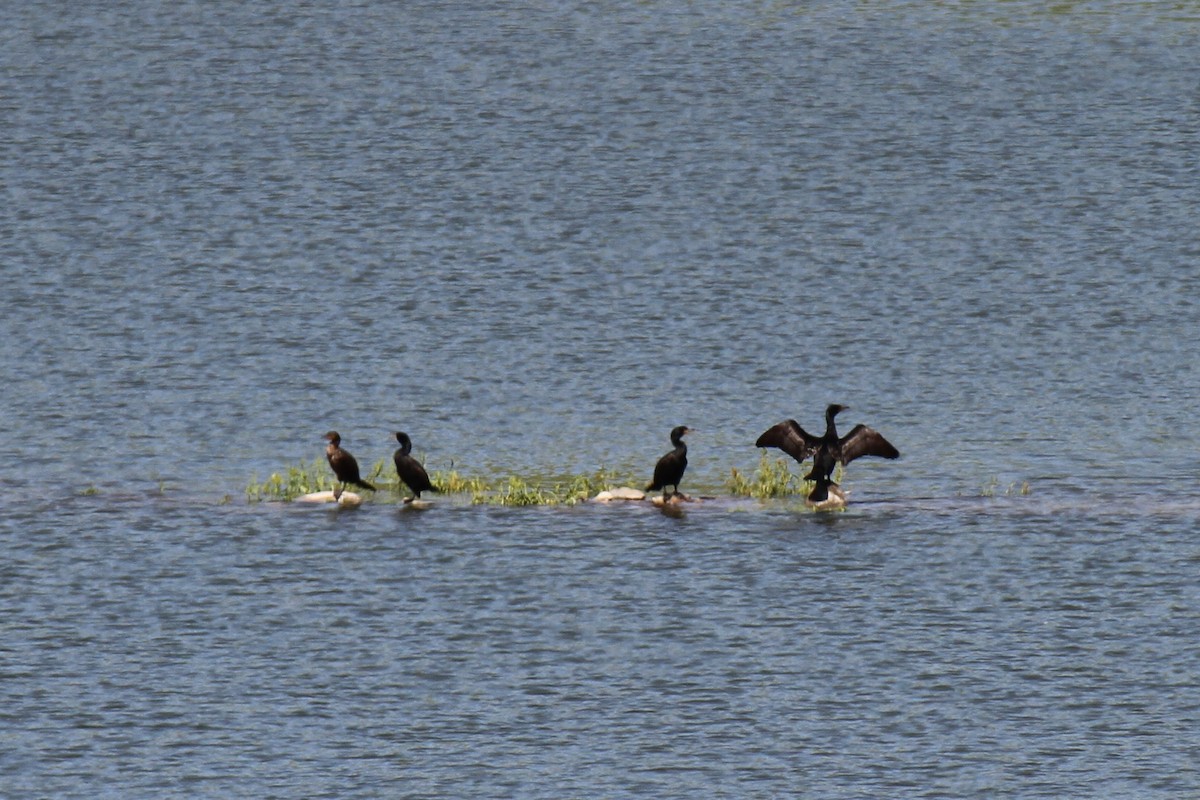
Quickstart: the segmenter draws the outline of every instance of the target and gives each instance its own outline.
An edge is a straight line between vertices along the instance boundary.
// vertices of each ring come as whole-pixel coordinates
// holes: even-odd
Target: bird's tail
[[[360,480],[356,482],[357,486],[373,491],[377,491],[377,488],[364,480]]]

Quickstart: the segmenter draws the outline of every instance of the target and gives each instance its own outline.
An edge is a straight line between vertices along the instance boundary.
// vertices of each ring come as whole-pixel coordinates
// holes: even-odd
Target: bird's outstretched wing
[[[757,447],[774,447],[782,450],[799,462],[803,462],[815,451],[819,443],[819,439],[806,432],[795,420],[789,419],[770,428],[761,435],[756,442]]]
[[[879,433],[865,425],[859,424],[840,440],[841,457],[840,461],[844,465],[861,456],[875,456],[890,459],[895,459],[899,457],[899,451]]]

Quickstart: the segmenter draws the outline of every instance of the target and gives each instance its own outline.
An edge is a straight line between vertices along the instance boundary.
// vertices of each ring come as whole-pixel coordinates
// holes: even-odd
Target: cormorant
[[[431,482],[426,471],[420,462],[410,454],[412,447],[411,438],[405,432],[396,432],[395,436],[400,445],[393,456],[398,477],[414,494],[414,498],[407,498],[404,502],[410,502],[414,499],[420,499],[421,491],[436,491]]]
[[[376,487],[361,479],[358,464],[354,457],[347,451],[340,447],[341,438],[337,431],[330,431],[322,437],[329,441],[326,451],[327,460],[337,479],[343,485],[334,492],[335,499],[339,499],[346,485],[351,484],[376,492]]]
[[[862,424],[855,426],[846,436],[839,438],[836,430],[834,418],[840,412],[849,408],[838,404],[830,404],[826,411],[826,430],[823,436],[818,437],[808,433],[794,420],[790,419],[777,424],[762,434],[755,443],[757,447],[778,447],[800,463],[813,456],[813,467],[804,479],[818,481],[818,488],[823,483],[830,486],[837,486],[830,478],[837,463],[844,465],[861,456],[875,456],[891,459],[899,458],[899,452],[878,432]]]
[[[664,500],[679,492],[679,485],[687,466],[687,447],[682,438],[693,430],[685,426],[677,426],[670,432],[670,440],[674,446],[673,450],[661,457],[655,466],[652,483],[647,487],[645,491],[663,490],[663,496]],[[674,490],[669,495],[666,491],[666,486],[672,486]]]

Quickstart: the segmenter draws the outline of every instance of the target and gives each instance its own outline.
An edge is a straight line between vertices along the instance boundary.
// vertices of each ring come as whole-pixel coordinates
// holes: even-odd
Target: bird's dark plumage
[[[377,491],[375,487],[361,478],[357,461],[350,453],[340,447],[341,437],[336,431],[330,431],[323,437],[330,442],[326,449],[326,454],[329,464],[337,479],[343,486],[335,491],[335,497],[340,497],[342,490],[346,484],[352,484],[373,491]]]
[[[878,432],[862,424],[857,425],[844,437],[838,437],[834,419],[836,415],[848,407],[832,403],[826,410],[826,432],[820,437],[808,433],[794,420],[789,419],[774,426],[762,434],[756,442],[758,447],[774,447],[782,450],[800,462],[813,456],[813,467],[805,478],[809,480],[828,481],[836,465],[840,462],[843,466],[862,456],[874,456],[891,459],[899,458],[899,451]]]
[[[394,461],[398,477],[414,494],[415,498],[419,499],[422,491],[436,491],[431,482],[425,469],[417,459],[410,455],[412,444],[409,436],[403,432],[396,432],[395,436],[400,445],[394,454]]]
[[[671,431],[670,439],[675,448],[660,458],[655,467],[652,483],[647,487],[645,491],[663,490],[665,499],[670,496],[666,491],[667,486],[673,487],[672,495],[679,492],[679,485],[687,466],[687,446],[681,439],[692,430],[685,426],[677,426]]]

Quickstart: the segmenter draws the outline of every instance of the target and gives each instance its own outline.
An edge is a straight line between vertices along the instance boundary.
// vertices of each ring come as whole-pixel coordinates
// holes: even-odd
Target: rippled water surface
[[[0,795],[7,797],[745,797],[1183,797],[1200,793],[1200,582],[1196,330],[1200,15],[1187,4],[811,4],[799,9],[759,4],[597,3],[470,8],[455,4],[257,5],[135,2],[95,10],[25,3],[0,31],[0,262],[4,437],[0,447]],[[401,507],[387,493],[356,510],[244,501],[249,481],[319,455],[329,428],[366,463],[388,457],[402,427],[430,467],[490,475],[609,471],[640,484],[679,423],[696,427],[684,489],[718,497],[670,516],[646,506],[503,509],[442,497],[427,511]],[[787,416],[820,430],[823,407],[837,400],[896,444],[904,458],[849,467],[850,510],[813,515],[796,500],[762,502],[724,497],[729,469],[754,470],[757,434]]]

